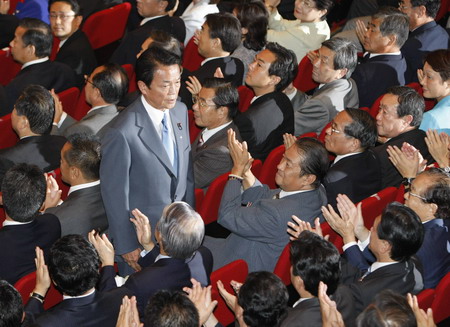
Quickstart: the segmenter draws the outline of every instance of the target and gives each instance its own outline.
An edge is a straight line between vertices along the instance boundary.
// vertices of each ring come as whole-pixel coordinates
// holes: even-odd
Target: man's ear
[[[139,80],[138,82],[137,80],[137,85],[140,91],[143,95],[146,95],[148,92],[149,88],[144,82]]]
[[[410,126],[413,120],[413,116],[411,115],[406,115],[402,117],[402,121],[403,120],[405,125],[408,126]]]
[[[317,178],[318,177],[312,174],[308,174],[303,176],[301,176],[305,178],[305,182],[309,185],[313,184],[316,180]]]
[[[269,84],[275,86],[279,83],[280,83],[281,79],[281,77],[274,75],[270,75],[270,78],[271,80]]]
[[[339,75],[339,79],[343,77],[347,74],[348,70],[347,68],[342,68],[344,69],[340,69]]]
[[[384,240],[380,240],[381,242],[380,241],[381,246],[380,247],[380,251],[385,254],[390,254],[391,252],[392,246],[388,241]]]
[[[74,17],[74,22],[77,29],[79,28],[82,22],[83,18],[82,14]]]

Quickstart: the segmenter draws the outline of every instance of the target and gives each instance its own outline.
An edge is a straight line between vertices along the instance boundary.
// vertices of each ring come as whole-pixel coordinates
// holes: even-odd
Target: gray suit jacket
[[[311,224],[316,217],[322,217],[321,206],[327,203],[325,192],[323,188],[299,193],[278,199],[273,199],[274,195],[280,192],[280,189],[271,190],[265,185],[261,185],[258,180],[255,185],[241,194],[241,182],[234,180],[230,180],[226,184],[220,205],[218,223],[232,232],[226,239],[217,239],[206,237],[203,245],[210,249],[214,258],[214,270],[237,259],[244,259],[248,264],[250,272],[263,270],[268,271],[273,271],[277,261],[285,246],[289,241],[289,236],[286,231],[288,221],[291,221],[291,216],[296,215]],[[248,206],[241,206],[245,202]]]
[[[186,106],[179,102],[169,111],[176,140],[178,161],[178,173],[173,167],[160,138],[142,103],[141,96],[108,125],[106,133],[102,141],[102,158],[100,170],[101,190],[109,224],[109,232],[118,255],[135,250],[139,246],[133,224],[129,220],[132,210],[138,207],[149,219],[153,229],[161,215],[163,208],[174,201],[185,201],[194,206],[194,188],[192,168],[190,157],[190,144],[188,126],[188,118]]]
[[[306,99],[302,105],[298,107],[294,106],[295,128],[295,135],[300,135],[311,132],[320,133],[327,123],[331,121],[339,111],[349,107],[354,108],[358,108],[359,104],[358,99],[358,92],[355,82],[351,79],[340,79],[326,84],[319,89],[315,91],[311,97],[304,95]]]
[[[119,113],[116,105],[112,104],[105,107],[99,108],[86,114],[78,123],[75,119],[68,115],[60,127],[54,126],[53,125],[51,134],[56,135],[63,135],[67,137],[73,134],[78,133],[97,134],[98,131],[115,117]]]
[[[192,157],[194,170],[195,186],[197,188],[207,188],[215,178],[231,170],[233,164],[228,147],[227,130],[231,128],[236,132],[237,139],[242,140],[236,125],[232,121],[231,124],[216,133],[200,146],[198,145],[201,134],[200,132],[196,139],[192,144]]]
[[[88,188],[78,190],[70,193],[66,200],[59,206],[47,209],[46,212],[51,213],[57,216],[61,224],[61,236],[72,234],[79,234],[87,238],[87,233],[94,229],[98,229],[103,233],[108,227],[108,223],[100,191],[100,185],[96,185]]]

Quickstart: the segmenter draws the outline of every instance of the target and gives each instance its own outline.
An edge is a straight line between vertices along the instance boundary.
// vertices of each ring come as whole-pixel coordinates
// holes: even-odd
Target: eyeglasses
[[[315,8],[315,3],[313,1],[303,0],[297,0],[299,4],[304,4],[302,5],[308,8]]]
[[[344,134],[344,132],[342,132],[332,127],[331,127],[330,131],[331,129],[331,134],[335,134],[333,133],[340,134]]]
[[[414,193],[410,192],[409,191],[409,195],[420,199],[425,202],[428,200],[426,198]]]
[[[88,75],[84,75],[84,79],[85,83],[89,83],[90,84],[96,88],[98,87],[94,84],[94,83],[89,80],[89,76]]]
[[[208,104],[206,101],[206,100],[200,98],[196,95],[193,95],[192,98],[193,103],[195,104],[197,103],[200,107],[205,108],[210,107],[214,107],[217,105],[213,104]]]
[[[53,20],[56,20],[58,18],[62,21],[68,20],[68,19],[77,16],[74,14],[61,14],[51,13],[50,15],[49,13],[49,18]]]

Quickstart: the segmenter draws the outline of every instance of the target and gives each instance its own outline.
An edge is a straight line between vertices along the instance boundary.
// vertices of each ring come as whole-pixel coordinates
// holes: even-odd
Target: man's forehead
[[[276,60],[276,57],[274,53],[267,49],[265,49],[255,56],[256,60],[269,65]]]

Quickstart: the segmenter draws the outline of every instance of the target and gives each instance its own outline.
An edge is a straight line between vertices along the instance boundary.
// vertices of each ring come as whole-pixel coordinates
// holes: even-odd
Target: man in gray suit
[[[92,72],[90,76],[85,76],[85,80],[86,84],[85,88],[86,102],[92,106],[86,115],[78,122],[64,111],[59,101],[55,101],[56,108],[52,131],[52,134],[68,136],[72,134],[79,133],[96,134],[119,113],[116,104],[126,95],[128,88],[128,77],[124,69],[118,64],[108,63],[98,67]]]
[[[109,224],[109,232],[117,253],[135,270],[140,270],[137,261],[141,252],[133,225],[130,221],[131,210],[138,208],[148,217],[152,226],[156,226],[164,207],[171,202],[183,200],[193,205],[194,199],[194,188],[192,168],[190,160],[190,146],[186,105],[177,101],[180,86],[181,68],[181,58],[175,54],[152,44],[138,59],[136,65],[136,76],[138,87],[142,95],[121,113],[108,127],[102,142],[102,159],[100,167],[101,189]],[[125,266],[120,264],[118,269],[121,274],[133,272]]]
[[[234,165],[224,190],[219,211],[218,223],[232,232],[226,239],[205,238],[204,246],[210,249],[213,254],[214,262],[214,270],[237,259],[243,259],[248,263],[249,271],[257,271],[261,270],[272,271],[284,247],[289,241],[289,236],[286,231],[286,225],[293,215],[297,215],[306,221],[312,222],[316,217],[321,217],[321,206],[326,204],[326,195],[320,183],[327,170],[329,163],[327,151],[319,141],[311,138],[304,138],[297,141],[287,148],[277,168],[276,181],[280,188],[271,191],[267,185],[262,185],[251,172],[250,168],[253,160],[248,152],[246,142],[240,143],[235,139],[233,131],[228,130],[229,146]]]
[[[358,91],[355,83],[350,77],[357,64],[357,55],[355,46],[349,41],[341,38],[334,38],[323,42],[322,45],[313,61],[313,80],[321,85],[317,88],[311,97],[300,91],[294,96],[293,104],[298,103],[298,105],[294,105],[295,129],[295,135],[301,135],[305,133],[314,132],[319,134],[322,130],[334,117],[339,112],[348,107],[354,108],[358,108]]]
[[[63,181],[71,186],[66,200],[58,206],[47,209],[46,212],[54,214],[59,218],[61,225],[61,235],[79,234],[87,238],[87,233],[94,229],[104,232],[107,228],[108,224],[100,190],[99,170],[100,164],[100,143],[92,136],[74,134],[71,135],[61,151],[61,163],[60,168]]]
[[[205,80],[199,93],[193,97],[194,102],[193,109],[195,121],[196,125],[204,128],[192,144],[192,152],[195,183],[196,188],[201,188],[206,189],[216,177],[231,170],[233,163],[228,149],[227,130],[231,128],[235,131],[240,141],[239,131],[232,120],[238,111],[239,95],[237,89],[222,79],[216,78],[211,78]]]

